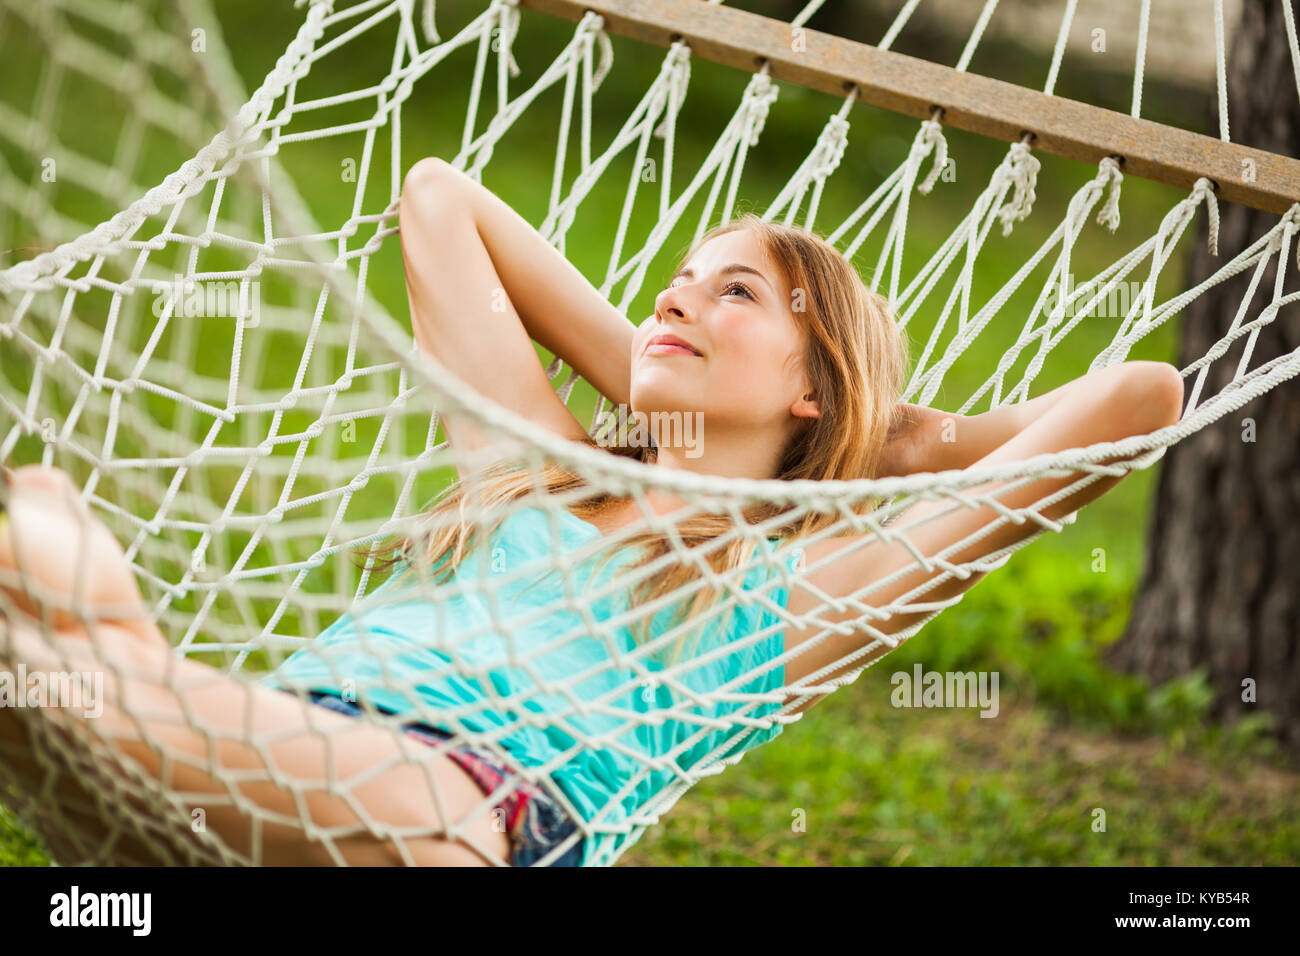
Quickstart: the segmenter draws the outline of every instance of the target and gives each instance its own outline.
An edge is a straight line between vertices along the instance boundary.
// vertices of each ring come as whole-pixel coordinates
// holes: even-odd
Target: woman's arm
[[[429,163],[434,175],[454,183],[470,208],[479,234],[509,298],[530,338],[566,362],[616,405],[629,405],[631,348],[635,326],[590,283],[577,268],[516,211],[487,188],[441,159],[431,158],[417,163],[410,173],[424,176],[421,166]]]
[[[1134,360],[1096,370],[1032,399],[1002,406],[977,415],[965,415],[901,402],[896,407],[895,420],[878,475],[884,477],[964,469],[994,451],[1070,396],[1107,389],[1113,380],[1131,375],[1137,367],[1163,366],[1167,363]]]
[[[968,508],[945,495],[937,500],[921,498],[901,511],[889,527],[892,532],[906,534],[911,549],[897,538],[846,536],[815,541],[804,550],[808,589],[795,582],[786,605],[792,616],[813,615],[815,623],[784,631],[787,650],[821,635],[826,624],[858,624],[861,603],[880,608],[895,604],[905,595],[943,576],[947,578],[911,600],[923,604],[951,600],[973,587],[988,571],[971,571],[964,580],[949,574],[941,564],[926,570],[915,555],[936,556],[997,522],[997,528],[943,558],[955,565],[971,564],[1039,532],[1043,526],[1029,518],[1016,525],[988,503]],[[978,467],[1017,462],[1044,454],[1147,434],[1178,422],[1182,415],[1183,383],[1176,367],[1164,363],[1134,361],[1076,380],[1039,416],[990,453],[969,464]],[[1057,522],[1113,488],[1128,474],[1100,476],[1053,504],[1036,507],[1037,503],[1077,483],[1086,473],[1080,469],[1065,476],[993,481],[961,490],[971,500],[984,495],[1010,510],[1028,509]],[[864,629],[842,635],[834,634],[786,663],[787,684],[829,667],[819,683],[843,676],[887,652],[890,648]],[[885,635],[895,634],[935,613],[930,608],[895,612],[871,625]],[[848,602],[842,612],[824,608],[825,594]],[[832,666],[874,642],[877,646],[850,664]],[[798,713],[820,700],[816,696],[793,710]],[[1105,465],[1132,459],[1114,456],[1101,461]],[[899,573],[886,585],[876,583]],[[1024,481],[1012,491],[1006,486]]]
[[[405,178],[399,208],[401,246],[413,333],[419,349],[433,356],[466,386],[549,432],[574,441],[588,441],[588,430],[564,404],[546,375],[529,328],[616,402],[627,400],[632,326],[597,293],[574,268],[525,221],[487,191],[442,160],[428,159],[416,163]],[[473,453],[477,463],[457,461],[462,475],[504,451],[469,418],[445,412],[441,419],[454,450]]]

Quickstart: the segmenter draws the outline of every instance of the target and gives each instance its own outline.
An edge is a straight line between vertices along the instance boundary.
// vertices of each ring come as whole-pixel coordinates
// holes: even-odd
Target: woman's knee
[[[467,772],[446,756],[432,752],[420,754],[415,761],[397,763],[352,792],[368,817],[405,835],[378,839],[378,854],[390,865],[443,866],[470,866],[509,862],[510,846],[508,835],[497,825],[498,817],[487,804],[490,799]],[[413,745],[422,749],[428,746],[420,742]],[[403,738],[403,745],[411,745],[409,738]]]
[[[427,157],[414,163],[404,178],[399,205],[399,221],[408,225],[414,221],[422,221],[435,214],[446,215],[449,209],[455,209],[463,195],[463,187],[467,177],[444,160],[436,157]]]
[[[0,583],[23,611],[37,617],[45,607],[53,615],[52,623],[57,629],[83,625],[85,618],[106,616],[134,620],[147,616],[138,585],[121,546],[112,533],[69,489],[56,490],[62,479],[47,484],[22,484],[11,486],[6,509],[6,520],[0,528]]]

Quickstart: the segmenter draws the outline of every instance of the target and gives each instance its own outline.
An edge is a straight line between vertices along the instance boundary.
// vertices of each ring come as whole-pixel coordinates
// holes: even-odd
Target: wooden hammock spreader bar
[[[1120,158],[1122,172],[1190,190],[1199,176],[1213,180],[1219,198],[1281,215],[1300,200],[1300,160],[1236,144],[892,52],[805,28],[797,51],[791,26],[786,22],[700,0],[518,0],[521,6],[577,22],[589,10],[601,14],[607,32],[666,47],[679,37],[689,44],[692,55],[750,72],[768,62],[770,77],[841,97],[857,85],[860,100],[891,111],[928,120],[936,106],[943,108],[942,124],[1009,142],[1020,141],[1026,132],[1033,134],[1032,148],[1094,165],[1107,155]]]

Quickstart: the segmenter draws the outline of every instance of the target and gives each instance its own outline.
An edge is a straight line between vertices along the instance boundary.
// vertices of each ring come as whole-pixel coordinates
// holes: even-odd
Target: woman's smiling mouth
[[[644,350],[644,355],[663,356],[681,355],[695,357],[702,357],[701,353],[683,339],[674,335],[663,334],[652,337]]]

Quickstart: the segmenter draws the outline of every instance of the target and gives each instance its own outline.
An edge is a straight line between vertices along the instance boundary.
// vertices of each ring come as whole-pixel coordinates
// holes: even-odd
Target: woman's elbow
[[[1134,423],[1141,426],[1144,433],[1176,424],[1183,416],[1184,386],[1183,379],[1177,367],[1167,362],[1136,360],[1125,364],[1133,369],[1125,381],[1125,405],[1135,417]]]

